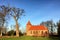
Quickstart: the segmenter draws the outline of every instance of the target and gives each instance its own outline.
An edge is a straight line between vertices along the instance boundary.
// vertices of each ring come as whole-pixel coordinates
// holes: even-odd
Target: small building
[[[29,20],[28,23],[26,25],[26,35],[29,36],[49,36],[49,33],[48,28],[43,25],[32,25]]]

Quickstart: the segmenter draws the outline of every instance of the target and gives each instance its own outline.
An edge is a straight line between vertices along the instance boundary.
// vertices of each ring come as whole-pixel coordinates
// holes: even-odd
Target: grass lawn
[[[34,37],[26,36],[23,36],[19,37],[15,37],[11,38],[13,37],[7,38],[0,38],[0,40],[59,40],[60,38],[56,37]]]

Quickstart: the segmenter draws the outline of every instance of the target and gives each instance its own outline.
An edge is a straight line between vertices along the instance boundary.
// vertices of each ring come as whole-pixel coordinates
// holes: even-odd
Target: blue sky
[[[15,7],[24,9],[25,11],[25,15],[27,16],[23,17],[22,15],[21,20],[20,18],[18,22],[21,24],[21,27],[19,28],[24,29],[26,25],[26,24],[28,21],[29,20],[30,20],[32,24],[36,25],[41,23],[43,21],[51,20],[51,19],[55,22],[57,22],[60,18],[60,1],[58,0],[0,0],[0,5],[8,5],[8,3],[9,3],[11,7]],[[10,19],[12,19],[9,25],[11,25],[15,24],[13,20],[13,18]],[[12,22],[13,22],[13,23],[12,24]]]

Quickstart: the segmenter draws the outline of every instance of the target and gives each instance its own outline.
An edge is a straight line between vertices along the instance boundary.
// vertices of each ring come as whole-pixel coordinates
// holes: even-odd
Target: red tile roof
[[[48,28],[42,25],[35,25],[37,26],[32,25],[29,30],[48,30]]]

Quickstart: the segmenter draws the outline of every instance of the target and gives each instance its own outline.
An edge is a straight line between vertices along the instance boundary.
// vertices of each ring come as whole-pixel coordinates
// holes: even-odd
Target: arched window
[[[40,31],[39,32],[40,34]]]
[[[31,33],[32,35],[32,30]]]
[[[33,31],[33,34],[35,34],[35,31]]]
[[[45,31],[45,34],[47,34],[47,31]]]
[[[43,31],[41,31],[41,34],[43,34]]]
[[[46,30],[45,32],[45,36],[47,36],[48,32]]]
[[[36,31],[36,34],[38,34],[38,31]]]

